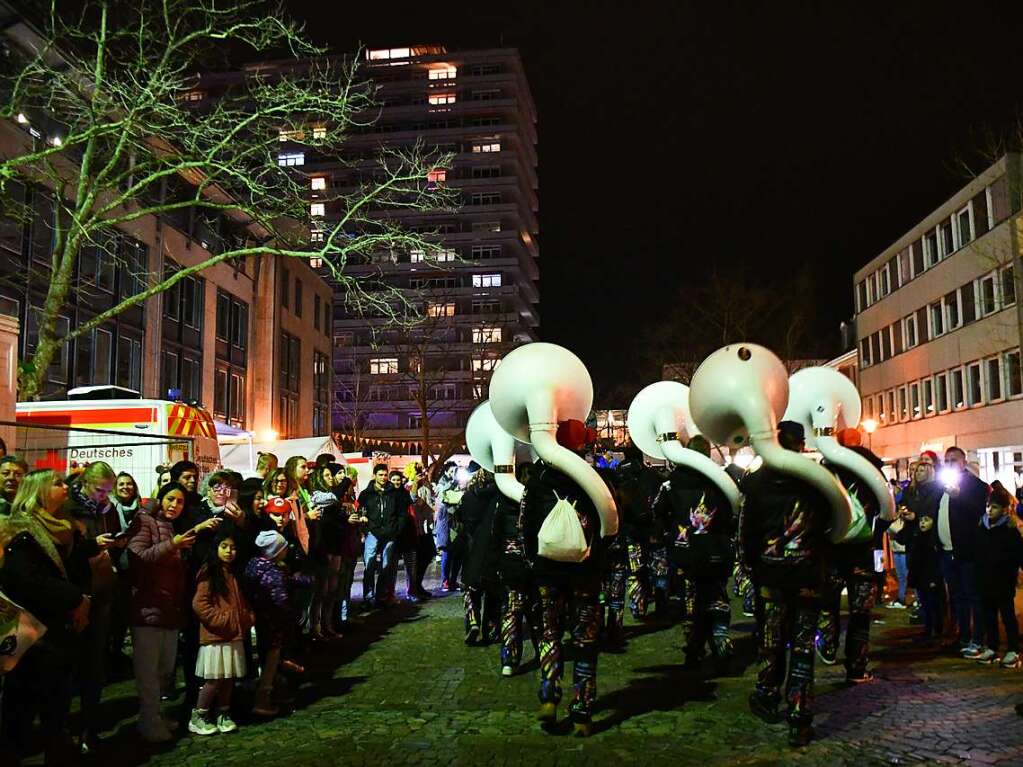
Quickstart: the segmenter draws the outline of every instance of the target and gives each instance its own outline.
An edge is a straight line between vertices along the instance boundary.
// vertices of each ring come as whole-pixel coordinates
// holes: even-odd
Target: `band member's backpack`
[[[559,497],[555,494],[557,501],[544,520],[538,533],[538,555],[554,561],[578,563],[584,561],[590,553],[574,502]]]

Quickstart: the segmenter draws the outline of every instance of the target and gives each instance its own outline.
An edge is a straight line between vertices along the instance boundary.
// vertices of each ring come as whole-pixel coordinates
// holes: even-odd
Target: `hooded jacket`
[[[224,574],[227,593],[224,597],[213,593],[207,565],[199,571],[196,592],[191,604],[200,624],[199,637],[201,645],[242,641],[253,625],[254,617],[234,575],[228,570]]]
[[[830,521],[831,510],[823,496],[815,489],[793,476],[765,467],[746,475],[742,483],[744,499],[740,520],[740,545],[745,564],[753,568],[759,582],[769,586],[819,586],[822,577],[827,543],[825,535]]]
[[[991,523],[985,513],[978,527],[977,536],[977,551],[982,554],[976,558],[976,578],[978,593],[983,601],[996,604],[1014,600],[1018,573],[1023,564],[1023,539],[1020,532],[1007,515],[1003,515],[997,522]]]
[[[734,515],[730,503],[718,487],[699,471],[685,466],[676,466],[661,487],[654,501],[653,511],[667,548],[669,559],[675,566],[690,568],[693,574],[715,577],[728,574],[732,569],[734,554],[731,540],[734,530]]]
[[[533,565],[533,571],[538,584],[568,581],[569,585],[598,589],[602,575],[605,546],[600,534],[601,526],[599,514],[589,497],[568,475],[542,461],[537,461],[525,487],[520,507],[519,529],[526,555]],[[541,526],[559,498],[574,502],[590,552],[589,556],[581,562],[564,562],[551,560],[538,555],[538,534]]]

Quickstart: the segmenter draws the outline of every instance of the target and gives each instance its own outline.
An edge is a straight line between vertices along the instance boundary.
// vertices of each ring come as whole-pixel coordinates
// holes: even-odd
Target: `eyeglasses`
[[[210,486],[210,489],[215,492],[224,492],[230,489],[228,485],[224,484],[217,484]]]

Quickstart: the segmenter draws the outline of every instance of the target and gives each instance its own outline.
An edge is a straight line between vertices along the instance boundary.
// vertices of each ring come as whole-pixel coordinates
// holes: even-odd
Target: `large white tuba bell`
[[[690,388],[690,410],[696,425],[711,439],[734,450],[748,444],[761,456],[765,465],[778,471],[796,476],[819,491],[830,504],[833,514],[830,537],[838,542],[845,537],[852,520],[852,506],[849,496],[834,475],[813,461],[782,448],[777,440],[777,423],[788,402],[788,378],[784,365],[770,350],[755,344],[734,344],[718,350],[705,359],[694,374]]]
[[[493,415],[489,401],[485,401],[476,407],[468,420],[466,428],[466,444],[472,458],[484,468],[494,474],[497,487],[504,496],[516,502],[520,502],[524,487],[515,479],[515,464],[516,440],[500,427]]]
[[[504,358],[493,374],[490,384],[490,404],[495,419],[505,431],[521,440],[530,442],[544,462],[566,473],[584,490],[595,506],[601,518],[601,535],[606,536],[614,535],[618,528],[617,508],[606,484],[587,462],[556,442],[558,423],[571,419],[585,421],[592,405],[593,393],[591,378],[581,360],[567,349],[550,343],[534,342],[514,349]]]
[[[855,386],[849,378],[833,368],[812,367],[797,371],[789,379],[789,402],[784,418],[801,423],[805,428],[807,448],[818,450],[826,460],[835,465],[841,466],[859,477],[878,499],[880,516],[884,519],[895,519],[895,502],[891,489],[884,475],[862,456],[838,444],[836,435],[842,428],[856,428],[861,416],[861,399]]]
[[[721,491],[735,512],[739,510],[740,493],[736,484],[724,471],[722,467],[703,454],[683,447],[680,440],[682,433],[692,437],[698,432],[689,415],[689,388],[683,384],[672,381],[660,381],[647,386],[636,395],[630,406],[627,417],[627,427],[633,443],[648,456],[665,459],[676,465],[689,467],[703,475]]]

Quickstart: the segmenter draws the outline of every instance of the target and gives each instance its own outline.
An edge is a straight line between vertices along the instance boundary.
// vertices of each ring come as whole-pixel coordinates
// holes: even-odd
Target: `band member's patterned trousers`
[[[814,670],[814,641],[820,611],[819,596],[816,592],[799,588],[781,589],[762,587],[759,595],[762,608],[762,623],[760,630],[759,666],[756,695],[773,707],[781,702],[781,690],[784,683],[788,722],[793,725],[808,725],[812,720],[812,709]],[[786,655],[789,661],[786,669]]]
[[[718,660],[724,660],[731,657],[733,648],[730,633],[730,606],[727,593],[727,584],[724,578],[699,577],[685,579],[686,612],[682,622],[683,642],[687,659],[691,661],[698,661],[703,657],[705,648],[709,640],[712,655]]]
[[[539,587],[539,596],[543,614],[543,631],[540,646],[540,670],[541,682],[539,697],[541,703],[559,703],[562,696],[561,683],[564,670],[564,659],[562,639],[566,607],[572,607],[568,614],[574,616],[575,624],[571,632],[571,642],[575,655],[573,670],[573,699],[569,706],[570,718],[576,722],[590,722],[596,691],[599,628],[597,590],[568,589],[561,585],[544,585]]]
[[[528,623],[536,655],[540,656],[540,640],[542,633],[542,620],[540,603],[535,591],[528,591],[517,589],[508,589],[504,603],[501,624],[501,665],[516,668],[521,662],[523,647],[523,631],[524,623]]]
[[[497,637],[500,612],[499,597],[491,591],[478,588],[467,587],[463,596],[464,622],[467,642],[471,642],[477,639],[484,642]]]
[[[876,597],[876,575],[866,568],[839,562],[829,567],[822,596],[822,609],[818,626],[820,643],[833,652],[838,646],[841,628],[840,613],[841,594],[843,587],[847,590],[849,613],[845,645],[845,667],[849,677],[860,677],[865,673],[868,663],[871,619]]]
[[[743,612],[752,615],[754,612],[754,606],[756,594],[748,568],[741,563],[737,561],[734,567],[733,574],[734,579],[733,592],[737,597],[741,597],[743,601]]]
[[[644,548],[639,542],[631,539],[627,543],[628,569],[627,582],[627,597],[630,610],[635,618],[646,614],[648,597],[650,592],[647,580],[648,573]]]
[[[616,536],[608,546],[605,574],[602,589],[602,608],[601,621],[607,639],[613,643],[620,643],[624,638],[623,626],[628,568],[627,552],[623,549],[624,543]]]

